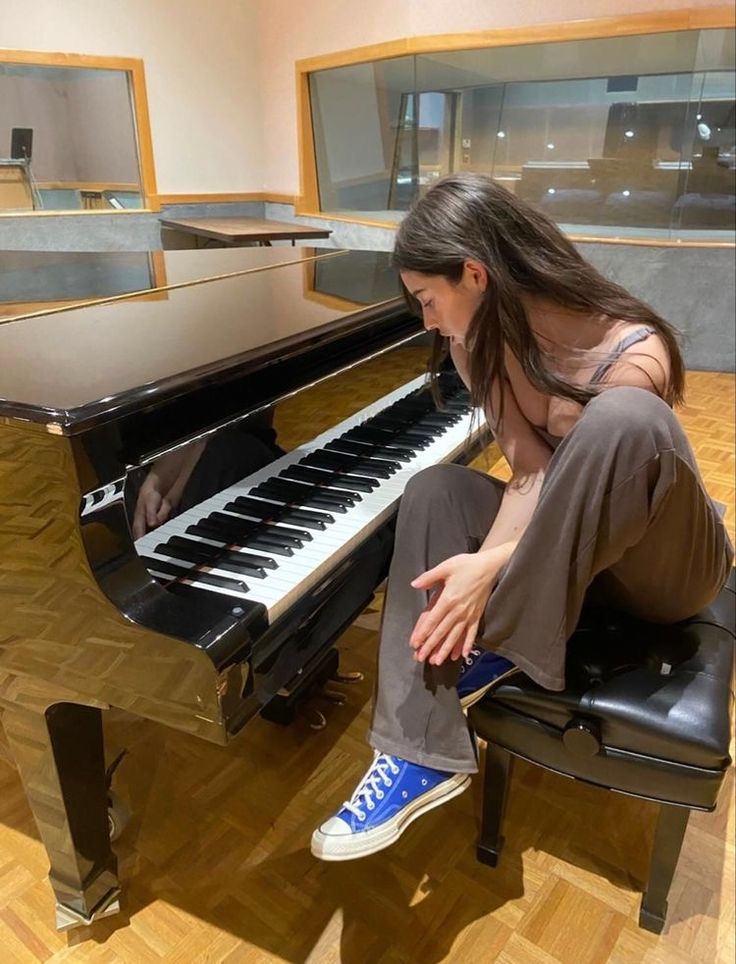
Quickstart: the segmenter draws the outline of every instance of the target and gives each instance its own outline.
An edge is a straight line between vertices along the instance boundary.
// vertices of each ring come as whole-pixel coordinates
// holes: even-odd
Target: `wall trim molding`
[[[258,192],[221,192],[199,193],[181,193],[161,194],[157,195],[157,200],[160,205],[187,204],[192,203],[227,203],[250,202],[266,202],[271,203],[294,204],[296,199],[295,195],[282,193],[256,191]]]

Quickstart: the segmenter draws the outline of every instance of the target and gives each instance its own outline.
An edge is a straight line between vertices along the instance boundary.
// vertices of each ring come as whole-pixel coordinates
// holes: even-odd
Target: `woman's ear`
[[[485,266],[481,262],[473,260],[467,260],[464,264],[463,278],[472,288],[476,288],[481,293],[485,292],[488,286],[488,272]]]

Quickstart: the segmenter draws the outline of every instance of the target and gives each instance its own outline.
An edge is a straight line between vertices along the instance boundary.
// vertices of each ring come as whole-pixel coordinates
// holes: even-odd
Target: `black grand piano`
[[[335,639],[363,608],[385,574],[391,550],[392,523],[404,485],[414,473],[435,462],[468,459],[479,434],[466,394],[453,372],[440,375],[441,406],[438,410],[422,374],[428,354],[420,322],[406,310],[385,253],[281,248],[121,255],[0,255],[0,608],[0,718],[49,857],[60,930],[118,911],[119,885],[109,831],[102,711],[113,706],[222,745],[257,713],[287,721],[301,693],[336,670]],[[133,537],[133,522],[142,487],[156,466],[193,450],[200,452],[196,485],[163,523]],[[300,399],[320,381],[351,401],[351,412],[305,412],[299,442],[288,446],[276,431],[283,408],[298,412]]]

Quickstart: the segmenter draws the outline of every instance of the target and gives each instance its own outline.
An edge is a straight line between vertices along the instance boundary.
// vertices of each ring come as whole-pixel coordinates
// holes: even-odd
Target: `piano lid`
[[[385,252],[347,252],[324,249],[322,257],[187,285],[8,322],[0,325],[0,415],[42,422],[61,431],[71,431],[94,416],[97,421],[113,417],[122,406],[143,406],[188,390],[188,386],[249,366],[270,363],[286,352],[295,353],[303,346],[326,345],[339,333],[356,330],[375,321],[378,314],[400,310],[398,281]]]
[[[334,249],[278,246],[280,247],[223,248],[143,251],[64,252],[22,251],[0,252],[0,323],[42,312],[63,310],[91,302],[112,299],[246,271],[250,271],[334,253]]]

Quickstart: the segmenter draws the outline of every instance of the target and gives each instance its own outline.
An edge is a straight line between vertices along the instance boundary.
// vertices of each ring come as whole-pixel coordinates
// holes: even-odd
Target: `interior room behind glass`
[[[0,62],[0,213],[27,211],[121,210],[142,207],[140,177],[134,113],[128,73],[124,70],[65,67]]]
[[[517,194],[538,205],[575,234],[681,236],[732,237],[735,193],[734,47],[733,30],[706,30],[467,50],[396,58],[315,72],[310,78],[322,210],[352,211],[395,220],[442,175],[457,170],[486,171]]]

